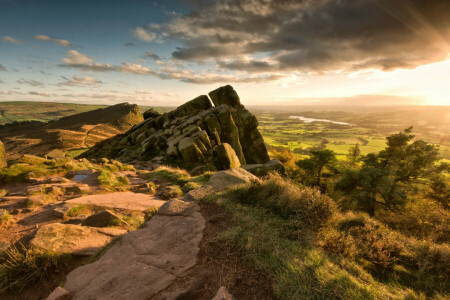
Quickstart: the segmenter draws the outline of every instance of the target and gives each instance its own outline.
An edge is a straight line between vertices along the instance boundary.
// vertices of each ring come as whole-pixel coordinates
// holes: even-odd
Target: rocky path
[[[53,296],[59,293],[68,293],[75,299],[177,299],[181,297],[189,299],[189,294],[196,283],[191,270],[199,267],[198,257],[205,227],[205,220],[196,201],[207,195],[228,186],[258,180],[255,176],[242,169],[235,169],[216,173],[212,176],[208,185],[202,187],[192,191],[183,200],[173,199],[162,205],[155,216],[145,224],[143,229],[130,232],[124,236],[118,241],[96,262],[79,267],[68,274],[64,289],[59,288],[48,299],[64,299]],[[220,288],[216,299],[232,299],[225,288]],[[107,194],[108,198],[113,194]]]
[[[153,298],[179,280],[186,276],[186,272],[196,264],[199,250],[199,244],[202,238],[205,222],[196,203],[191,203],[178,200],[171,200],[161,207],[157,215],[147,222],[144,228],[127,234],[111,248],[96,262],[77,268],[68,275],[64,288],[75,296],[71,299],[148,299]],[[182,294],[186,290],[181,286],[172,292],[172,298],[176,298],[176,294]]]

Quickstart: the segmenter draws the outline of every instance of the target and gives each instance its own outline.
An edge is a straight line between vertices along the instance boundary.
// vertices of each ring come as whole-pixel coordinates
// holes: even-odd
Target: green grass
[[[13,246],[6,250],[4,257],[0,259],[0,294],[8,290],[21,290],[35,283],[43,280],[51,273],[64,268],[67,264],[71,256],[67,254],[58,254],[45,250],[34,248],[35,247],[27,248],[21,246],[21,250]]]
[[[277,176],[273,176],[258,183],[241,185],[208,197],[202,200],[215,203],[224,207],[233,217],[232,225],[219,235],[219,240],[244,252],[244,258],[256,271],[265,273],[272,281],[275,296],[279,299],[420,299],[427,297],[444,297],[449,289],[449,284],[445,278],[449,267],[449,247],[436,245],[427,242],[423,244],[388,229],[366,216],[340,214],[329,198],[310,188],[300,188],[294,184]]]
[[[191,190],[199,187],[207,183],[212,174],[211,172],[207,172],[201,175],[197,176],[192,176],[185,170],[168,166],[161,166],[156,169],[148,173],[147,178],[148,180],[156,179],[166,181],[171,184],[180,186],[183,192],[187,192]]]
[[[101,185],[106,188],[112,190],[121,190],[125,189],[129,186],[129,182],[127,178],[123,176],[117,175],[108,169],[102,169],[98,178],[98,180]]]

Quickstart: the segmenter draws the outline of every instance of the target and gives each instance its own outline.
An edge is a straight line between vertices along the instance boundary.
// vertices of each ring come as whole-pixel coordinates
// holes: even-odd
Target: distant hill
[[[44,155],[53,149],[61,149],[65,150],[89,148],[96,144],[97,142],[124,132],[143,120],[142,115],[138,106],[124,103],[92,110],[93,106],[78,106],[75,104],[62,104],[66,108],[72,106],[78,109],[84,109],[88,111],[70,115],[47,123],[40,121],[28,121],[0,126],[0,139],[4,142],[8,160],[17,158],[24,154]],[[41,107],[35,103],[27,102],[24,108],[15,110],[15,116],[28,117],[33,114],[31,111],[34,107],[38,110],[34,115],[40,117],[61,114],[68,113],[69,109],[64,110],[59,112],[54,109],[63,107],[57,103],[53,106],[46,103]]]
[[[0,102],[0,124],[5,124],[14,122],[31,121],[36,121],[45,122],[80,113],[107,107],[104,105],[92,105],[82,104],[64,103],[42,102],[20,101],[18,102]]]

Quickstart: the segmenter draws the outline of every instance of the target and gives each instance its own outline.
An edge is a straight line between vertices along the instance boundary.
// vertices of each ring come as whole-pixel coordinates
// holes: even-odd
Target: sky
[[[246,105],[426,105],[450,105],[450,0],[440,0],[189,0],[157,1],[135,0],[76,0],[0,0],[0,101],[46,101],[103,104],[127,102],[151,106],[171,106],[178,105],[225,84],[232,84]]]

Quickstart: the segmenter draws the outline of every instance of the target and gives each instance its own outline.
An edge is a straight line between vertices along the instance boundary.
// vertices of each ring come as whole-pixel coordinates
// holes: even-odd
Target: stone
[[[80,255],[94,255],[98,250],[111,241],[114,237],[125,234],[125,230],[109,228],[99,228],[68,224],[53,223],[39,227],[34,237],[31,239],[30,244],[36,247],[58,253],[66,253]]]
[[[222,286],[218,289],[218,290],[216,294],[212,300],[233,300],[234,298],[229,292],[226,287]]]
[[[278,160],[274,159],[264,164],[254,164],[242,166],[242,168],[255,175],[260,177],[262,176],[266,176],[271,172],[277,172],[281,175],[285,175],[285,168],[283,164]]]
[[[241,168],[237,168],[235,169],[231,169],[223,171],[220,171],[212,175],[207,185],[213,186],[214,190],[219,190],[235,185],[248,183],[254,181],[260,181],[257,177],[252,174]]]
[[[8,166],[7,165],[5,150],[4,144],[0,141],[0,169]]]
[[[73,295],[68,292],[68,291],[61,287],[57,287],[47,298],[47,300],[71,300],[73,296]]]
[[[5,216],[9,215],[8,214],[8,211],[5,209],[0,209],[0,223],[1,221],[4,217]]]
[[[168,201],[162,206],[159,208],[158,213],[159,215],[170,216],[184,216],[192,214],[193,210],[198,210],[198,205],[192,202],[187,202],[177,199],[173,199],[169,201]]]
[[[57,149],[54,149],[45,155],[46,158],[49,159],[62,160],[66,158],[66,153],[61,150]]]
[[[159,117],[161,114],[153,108],[149,108],[151,109],[146,110],[143,114],[144,119],[147,120],[147,119]]]
[[[77,205],[73,204],[70,204],[66,203],[53,209],[53,215],[56,217],[60,218],[64,218],[71,208],[75,207]]]
[[[73,217],[67,220],[62,222],[63,224],[67,224],[82,225],[85,220],[87,217],[87,215],[80,215]]]
[[[138,193],[128,192],[117,192],[105,194],[90,195],[77,198],[66,201],[66,203],[73,204],[83,204],[94,205],[103,207],[123,209],[140,211],[144,211],[146,209],[154,207],[158,208],[165,203],[165,201],[157,200],[154,196],[146,194]]]
[[[124,236],[101,256],[96,262],[79,267],[68,274],[64,288],[74,295],[73,300],[86,299],[152,299],[182,278],[186,276],[191,268],[197,264],[200,243],[205,225],[205,222],[196,203],[197,208],[193,209],[187,215],[177,216],[156,215],[139,230],[133,231]],[[175,295],[172,299],[177,299]]]
[[[236,91],[229,85],[227,85],[210,92],[209,95],[212,101],[216,107],[221,105],[224,104],[232,108],[238,108],[242,105],[241,104],[239,97]]]
[[[124,220],[114,213],[108,210],[104,210],[104,211],[99,212],[88,217],[87,217],[83,223],[83,226],[100,227],[106,227],[114,225],[119,225],[126,222]]]
[[[217,157],[220,163],[221,169],[232,169],[237,168],[241,166],[239,159],[236,154],[233,148],[227,143],[222,143],[224,144],[217,145],[215,150],[217,154]]]

